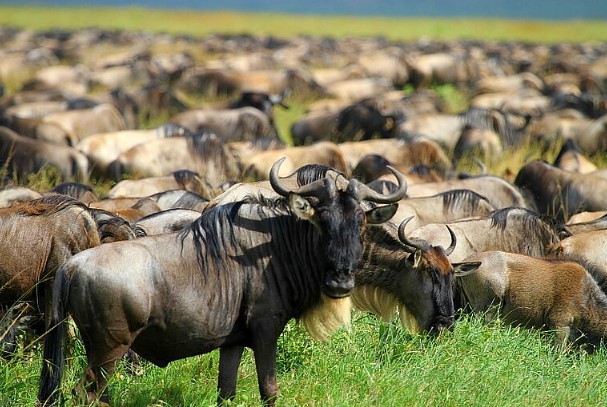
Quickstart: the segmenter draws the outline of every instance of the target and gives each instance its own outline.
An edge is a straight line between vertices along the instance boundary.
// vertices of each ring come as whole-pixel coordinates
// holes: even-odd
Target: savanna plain
[[[279,405],[284,406],[596,406],[607,404],[607,351],[603,346],[591,355],[580,349],[554,350],[549,333],[505,325],[498,317],[486,321],[483,316],[459,315],[453,328],[436,337],[410,334],[397,320],[385,322],[370,314],[354,311],[351,329],[338,331],[326,342],[313,341],[299,324],[291,322],[280,338],[278,358]],[[22,7],[0,6],[0,25],[37,30],[56,28],[72,30],[93,26],[108,29],[161,32],[202,36],[214,33],[245,33],[286,37],[302,34],[335,38],[381,36],[392,41],[409,41],[424,37],[446,40],[461,38],[500,41],[513,40],[547,44],[607,40],[607,23],[603,21],[556,22],[481,20],[430,20],[330,17],[164,11],[135,8],[113,9]],[[217,351],[206,355],[175,362],[162,369],[145,362],[132,373],[125,361],[108,384],[114,406],[215,406],[218,359]],[[25,339],[11,360],[0,360],[0,406],[30,406],[35,404],[41,361],[41,341],[37,339],[30,343]],[[554,160],[560,145],[545,151],[532,144],[508,151],[488,164],[487,172],[500,175],[532,157]],[[246,351],[239,372],[238,394],[232,406],[260,405],[252,353]],[[77,383],[86,364],[82,346],[75,338],[62,385],[65,405],[72,405],[71,390]],[[281,136],[289,142],[289,128],[313,100],[293,94],[288,99],[290,110],[276,109],[276,121]],[[432,85],[452,113],[467,109],[468,94],[450,85]],[[55,173],[43,171],[28,178],[28,185],[43,190],[58,182]],[[8,93],[15,92],[29,77],[25,73],[4,83]],[[460,170],[479,171],[473,161],[464,159],[459,164]],[[591,159],[601,168],[607,167],[607,157],[598,154]],[[94,187],[100,196],[113,185],[99,181]],[[150,128],[166,121],[167,117],[155,117],[143,125]],[[208,100],[193,98],[187,101],[193,105]],[[209,57],[190,50],[199,61]],[[100,48],[99,54],[111,52]]]

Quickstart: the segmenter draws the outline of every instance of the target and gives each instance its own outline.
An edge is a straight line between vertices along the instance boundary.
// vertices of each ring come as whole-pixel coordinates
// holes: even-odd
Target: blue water
[[[0,4],[33,4],[57,6],[72,6],[85,5],[157,8],[164,9],[221,10],[323,14],[365,15],[370,16],[439,17],[487,17],[521,19],[563,20],[570,19],[607,19],[607,0],[248,0],[83,0],[0,0]]]

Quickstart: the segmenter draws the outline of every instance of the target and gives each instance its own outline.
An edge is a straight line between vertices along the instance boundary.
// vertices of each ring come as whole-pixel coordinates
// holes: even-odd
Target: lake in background
[[[203,11],[215,11],[219,10],[318,14],[341,14],[363,16],[426,17],[485,17],[515,19],[534,19],[555,20],[578,19],[607,19],[607,0],[323,0],[248,0],[127,0],[24,0],[20,1],[10,0],[0,0],[0,4],[13,5],[78,6],[89,5],[111,7],[136,7],[170,9],[189,9]]]

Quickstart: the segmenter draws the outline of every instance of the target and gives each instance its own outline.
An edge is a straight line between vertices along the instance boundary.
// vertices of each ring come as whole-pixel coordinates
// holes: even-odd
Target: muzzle
[[[354,277],[354,273],[340,274],[336,276],[335,273],[329,273],[325,279],[323,288],[323,292],[330,297],[335,298],[341,298],[349,296],[353,290],[355,281]]]

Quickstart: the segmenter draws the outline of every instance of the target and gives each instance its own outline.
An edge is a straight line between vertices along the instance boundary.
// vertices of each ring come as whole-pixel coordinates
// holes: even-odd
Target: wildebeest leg
[[[219,406],[225,401],[234,399],[236,393],[236,389],[238,369],[244,349],[244,346],[224,346],[220,348],[218,387],[219,394],[218,399]]]
[[[254,354],[259,387],[260,394],[264,405],[272,407],[275,405],[276,397],[278,393],[278,387],[276,373],[276,360],[277,338],[271,338],[260,339],[254,348]]]
[[[109,403],[109,396],[107,390],[107,383],[121,358],[127,353],[130,345],[118,345],[110,349],[100,343],[95,344],[96,347],[88,346],[85,339],[85,346],[87,350],[88,360],[88,366],[78,387],[86,392],[86,403],[92,403],[98,400],[102,403]]]

